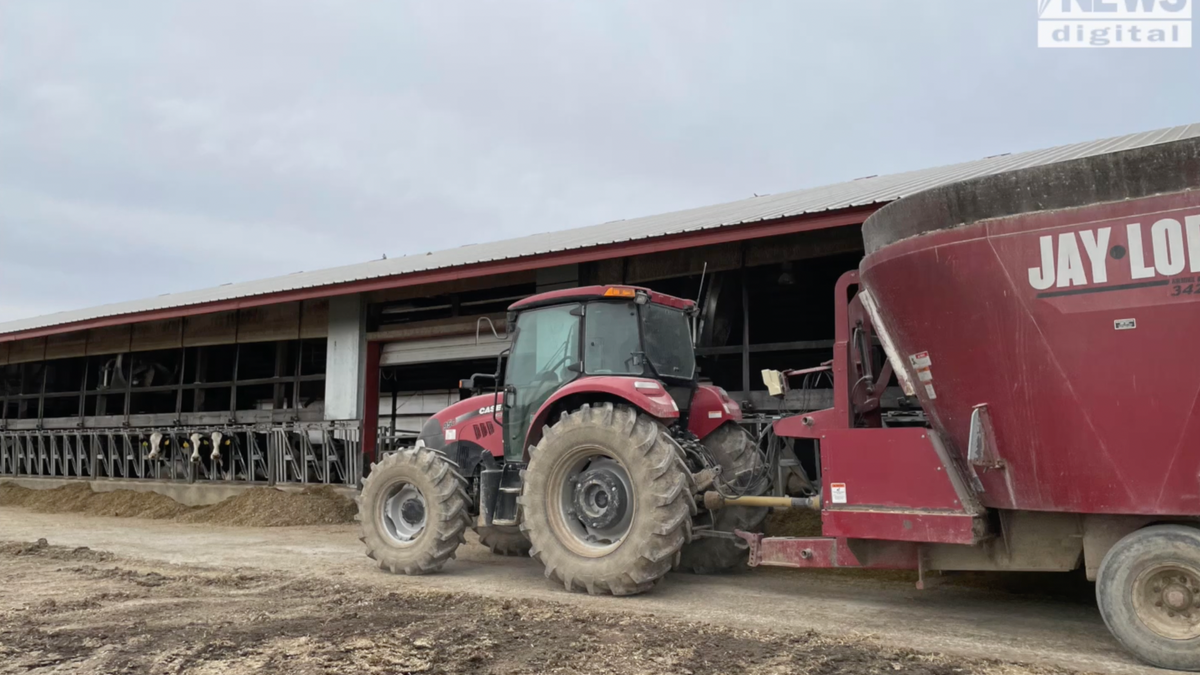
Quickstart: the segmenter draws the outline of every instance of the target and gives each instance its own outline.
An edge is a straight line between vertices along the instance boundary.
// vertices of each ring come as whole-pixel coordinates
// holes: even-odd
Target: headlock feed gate
[[[361,428],[355,422],[321,422],[224,426],[220,427],[124,428],[74,430],[25,430],[0,432],[0,477],[149,479],[191,483],[218,482],[273,484],[329,484],[356,487],[361,476]]]
[[[69,340],[49,339],[34,350],[17,342],[6,351],[7,363],[0,364],[0,477],[154,480],[190,483],[326,484],[356,487],[361,477],[362,427],[360,420],[326,420],[324,413],[326,359],[325,314],[321,306],[294,307],[238,312],[123,327],[89,331]]]

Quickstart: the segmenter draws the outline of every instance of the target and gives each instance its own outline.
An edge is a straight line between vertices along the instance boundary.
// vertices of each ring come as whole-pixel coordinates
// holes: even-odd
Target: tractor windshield
[[[683,311],[656,304],[650,303],[641,306],[645,355],[660,378],[693,379],[695,368],[695,361],[692,340],[687,317]]]

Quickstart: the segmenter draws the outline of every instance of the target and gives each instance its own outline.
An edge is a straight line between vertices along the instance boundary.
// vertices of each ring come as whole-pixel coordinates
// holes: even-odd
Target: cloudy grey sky
[[[0,5],[0,321],[360,261],[599,223],[851,179],[1200,121],[1200,47],[1192,50],[1037,50],[1035,0],[726,0],[587,0],[404,2],[4,0]]]

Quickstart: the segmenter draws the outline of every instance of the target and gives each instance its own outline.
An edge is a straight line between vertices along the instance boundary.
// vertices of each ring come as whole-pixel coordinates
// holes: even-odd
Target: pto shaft
[[[704,504],[707,509],[714,510],[730,506],[820,510],[821,504],[819,496],[800,498],[760,496],[727,497],[715,491],[709,491],[704,494]]]

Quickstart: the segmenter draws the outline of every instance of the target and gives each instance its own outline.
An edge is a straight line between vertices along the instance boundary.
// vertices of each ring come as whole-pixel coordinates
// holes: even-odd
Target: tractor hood
[[[418,439],[423,445],[436,449],[445,449],[448,444],[459,440],[458,429],[472,419],[481,417],[488,422],[492,420],[493,410],[498,418],[502,412],[503,392],[497,394],[485,394],[462,400],[433,415],[424,425]]]

